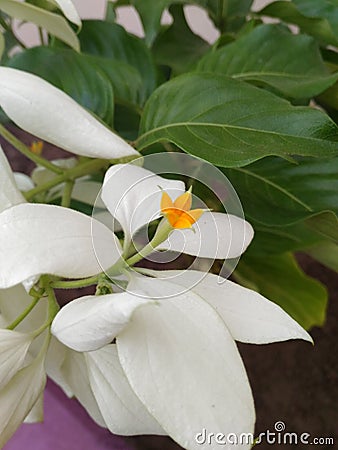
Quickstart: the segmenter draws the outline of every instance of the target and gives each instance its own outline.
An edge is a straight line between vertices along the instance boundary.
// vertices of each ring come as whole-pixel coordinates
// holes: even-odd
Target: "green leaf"
[[[90,59],[72,50],[53,49],[46,47],[36,47],[18,54],[8,61],[7,65],[15,68],[24,70],[35,74],[43,78],[62,90],[72,97],[80,104],[93,112],[110,126],[113,124],[114,102],[112,83],[105,73],[99,66],[92,63]]]
[[[135,68],[141,76],[143,89],[139,94],[139,103],[142,105],[155,88],[157,84],[157,75],[155,66],[150,52],[143,41],[135,36],[128,33],[121,26],[107,22],[92,20],[87,21],[83,21],[83,25],[79,36],[82,52],[107,58],[111,61],[120,61],[128,64]]]
[[[330,211],[325,211],[321,213],[308,218],[307,221],[307,225],[311,228],[321,233],[325,238],[333,241],[338,244],[338,220],[337,216],[334,212]]]
[[[269,256],[292,251],[306,251],[314,245],[318,245],[324,242],[323,235],[307,226],[307,221],[299,222],[296,224],[280,227],[264,226],[251,220],[249,222],[253,225],[255,232],[255,237],[251,244],[246,252],[246,255],[260,257]]]
[[[156,37],[160,29],[161,25],[161,18],[164,11],[167,8],[173,3],[188,3],[184,0],[156,0],[155,2],[152,0],[131,0],[131,4],[135,6],[136,9],[139,14],[144,28],[145,34],[145,40],[148,45],[151,45]]]
[[[192,32],[187,23],[184,14],[183,8],[176,5],[169,9],[174,19],[173,24],[161,34],[158,37],[154,43],[153,48],[153,53],[157,64],[167,66],[172,69],[174,74],[179,74],[188,70],[210,47],[208,43]]]
[[[299,26],[302,31],[313,36],[322,43],[328,45],[338,45],[338,39],[336,31],[338,26],[338,5],[336,0],[293,0],[293,2],[285,1],[276,1],[271,3],[258,13],[261,15],[279,18],[285,22],[294,24]]]
[[[301,155],[329,157],[338,154],[337,127],[323,112],[312,108],[291,106],[288,102],[264,90],[259,89],[246,83],[219,74],[201,73],[193,73],[180,76],[159,87],[147,102],[140,126],[140,136],[137,141],[137,148],[141,150],[156,142],[169,140],[183,150],[219,166],[230,167],[242,166],[269,155],[275,155],[287,158],[296,154]]]
[[[271,157],[261,160],[243,168],[223,169],[239,196],[246,215],[251,220],[269,226],[283,226],[293,224],[299,221],[304,220],[326,210],[330,210],[338,214],[338,179],[337,175],[338,157],[330,159],[314,158],[297,158],[296,165],[280,158]]]
[[[231,44],[209,53],[198,63],[197,70],[221,73],[239,79],[261,83],[272,87],[286,96],[296,98],[309,98],[315,96],[329,87],[338,79],[338,74],[330,75],[321,57],[318,45],[313,38],[303,35],[294,35],[284,28],[274,25],[261,25]]]
[[[79,51],[79,42],[76,34],[65,19],[59,15],[54,13],[37,7],[28,3],[23,3],[16,0],[0,0],[0,9],[11,17],[22,20],[27,22],[31,22],[42,28],[46,29],[47,32],[56,37],[78,51]]]
[[[143,27],[145,35],[145,40],[146,44],[150,47],[153,43],[161,28],[161,20],[164,10],[170,7],[171,4],[179,4],[200,3],[192,0],[122,0],[118,0],[114,5],[116,10],[119,6],[133,5],[140,17]]]
[[[210,17],[217,27],[221,32],[238,30],[245,22],[245,18],[250,11],[253,0],[201,0],[196,2],[203,6],[208,12]]]
[[[312,247],[306,250],[306,253],[319,262],[332,270],[338,272],[338,245],[328,241],[327,242],[323,242]]]
[[[261,258],[257,258],[244,256],[238,265],[235,274],[235,276],[238,270],[239,280],[245,280],[257,287],[259,292],[266,297],[279,305],[301,325],[306,329],[316,326],[324,325],[327,303],[327,292],[324,286],[318,281],[304,274],[291,254],[286,254],[279,255]]]

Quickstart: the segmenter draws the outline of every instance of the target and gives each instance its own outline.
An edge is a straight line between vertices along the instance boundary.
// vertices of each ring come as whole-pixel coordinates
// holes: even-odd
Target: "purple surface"
[[[113,435],[107,430],[102,428],[95,424],[82,407],[76,400],[67,398],[63,392],[53,382],[49,380],[45,392],[44,405],[45,403],[45,412],[44,423],[36,424],[23,424],[7,444],[4,448],[4,450],[87,450],[134,450],[135,448],[131,442],[127,442],[125,438]]]

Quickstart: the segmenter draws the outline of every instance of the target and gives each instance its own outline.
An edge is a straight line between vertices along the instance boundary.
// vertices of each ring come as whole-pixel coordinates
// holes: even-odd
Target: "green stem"
[[[88,174],[93,173],[109,165],[109,161],[101,159],[91,159],[91,160],[83,162],[72,168],[65,170],[62,175],[57,176],[50,180],[24,193],[26,200],[30,201],[36,195],[62,183],[68,181],[73,181],[76,179]]]
[[[68,281],[57,281],[51,282],[50,286],[55,289],[69,289],[85,287],[97,284],[100,275],[96,275],[88,278],[78,280]]]
[[[61,206],[65,207],[69,207],[71,202],[71,197],[75,181],[76,180],[70,180],[68,181],[67,181],[64,188],[62,197]]]
[[[34,153],[24,144],[2,125],[0,123],[0,135],[15,148],[21,153],[34,162],[38,165],[42,166],[55,173],[59,174],[63,174],[63,169],[54,165],[54,164]]]
[[[26,317],[32,310],[36,305],[40,299],[41,298],[34,298],[34,299],[28,307],[7,327],[7,329],[12,330],[16,328]]]
[[[167,239],[169,235],[173,228],[167,220],[168,219],[164,219],[159,225],[154,237],[142,250],[125,261],[130,266],[132,266],[152,253],[156,248],[158,246]]]
[[[48,275],[42,275],[40,279],[41,284],[44,288],[46,295],[47,293],[48,299],[48,320],[49,324],[52,322],[55,316],[59,310],[60,308],[55,296],[54,290],[52,286],[51,285],[51,281]]]

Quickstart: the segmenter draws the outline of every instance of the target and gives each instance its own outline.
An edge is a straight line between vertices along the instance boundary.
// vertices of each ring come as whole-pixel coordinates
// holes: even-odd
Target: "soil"
[[[330,298],[326,323],[322,328],[313,328],[311,334],[315,343],[314,347],[304,341],[293,341],[260,346],[244,344],[238,344],[247,370],[255,400],[257,417],[256,434],[269,430],[274,433],[274,424],[279,421],[285,422],[286,431],[300,434],[307,433],[311,434],[310,441],[315,437],[333,437],[338,444],[338,364],[337,360],[338,350],[338,275],[303,255],[299,255],[299,260],[305,272],[327,285]],[[144,436],[124,438],[137,450],[172,450],[181,448],[170,439],[165,437]],[[29,173],[35,165],[22,157],[6,143],[0,141],[9,158],[14,170]],[[310,448],[310,445],[294,444],[281,445],[264,443],[256,448],[282,448],[286,450],[297,448]],[[69,155],[49,145],[44,152],[50,159]],[[32,138],[13,129],[28,145],[32,142]],[[325,449],[334,448],[334,445],[324,444],[315,447]]]

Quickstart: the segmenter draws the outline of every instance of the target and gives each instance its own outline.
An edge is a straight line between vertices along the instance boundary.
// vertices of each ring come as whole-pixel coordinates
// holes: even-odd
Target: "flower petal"
[[[36,166],[38,167],[34,168],[31,174],[31,178],[36,185],[40,185],[45,183],[49,181],[55,177],[55,173],[50,170],[46,168],[41,166]],[[61,158],[50,161],[55,165],[63,169],[68,169],[72,168],[76,166],[78,162],[77,158],[73,157],[68,158]]]
[[[130,320],[135,309],[150,302],[150,300],[139,298],[128,293],[118,293],[99,296],[90,295],[79,298],[69,303],[61,309],[54,319],[51,329],[53,335],[57,337],[62,343],[77,351],[90,351],[98,349],[109,343],[117,336]]]
[[[70,387],[66,381],[62,372],[62,367],[64,363],[69,351],[68,347],[65,346],[55,338],[52,335],[46,356],[45,365],[47,374],[57,385],[61,387],[68,397],[72,397],[73,393]]]
[[[21,192],[25,192],[35,187],[34,183],[31,178],[27,175],[23,173],[19,172],[15,172],[13,173],[16,184],[18,188]]]
[[[30,335],[7,329],[0,329],[0,389],[2,389],[23,365],[28,349],[32,341],[32,337]]]
[[[8,289],[0,289],[0,309],[1,313],[6,320],[6,326],[7,326],[16,319],[18,315],[22,312],[31,304],[33,299],[26,291],[22,285],[18,285]],[[48,310],[48,303],[47,298],[41,298],[36,306],[16,328],[17,331],[28,333],[38,328],[47,320]]]
[[[29,365],[18,372],[0,392],[0,402],[1,406],[0,423],[0,449],[7,442],[27,416],[36,403],[44,388],[46,381],[46,376],[43,362],[43,358],[37,358]]]
[[[75,6],[71,0],[54,0],[54,1],[59,7],[67,19],[73,23],[79,26],[81,25],[81,20]]]
[[[136,394],[171,437],[187,450],[201,448],[194,438],[205,428],[208,432],[229,434],[236,434],[253,432],[255,416],[252,395],[244,367],[235,344],[223,321],[211,307],[192,292],[188,291],[181,295],[160,301],[156,304],[136,310],[133,319],[117,338],[117,344],[120,361],[128,380]],[[156,296],[171,289],[168,282],[151,279],[152,290]],[[244,445],[240,448],[249,449],[251,445]],[[146,291],[150,286],[150,282],[146,281]],[[139,280],[137,285],[141,286],[144,282]]]
[[[22,204],[11,208],[0,214],[0,289],[15,285],[32,276],[45,273],[71,278],[79,278],[93,275],[107,269],[119,259],[121,250],[120,245],[115,235],[102,224],[87,216],[73,210],[52,205],[32,204]],[[95,248],[92,246],[95,240]]]
[[[152,271],[153,275],[163,278],[168,277],[176,283],[191,289],[199,295],[213,307],[223,319],[227,327],[235,340],[246,343],[261,344],[269,343],[294,339],[303,339],[307,341],[313,342],[311,336],[293,319],[281,308],[258,293],[252,290],[243,287],[237,284],[213,274],[204,274],[201,272],[188,270],[186,271],[162,271],[160,272]]]
[[[42,392],[31,410],[24,420],[24,423],[39,423],[43,422],[44,418],[44,399],[43,392]]]
[[[174,230],[166,241],[162,243],[159,249],[180,252],[196,256],[209,258],[224,259],[236,258],[244,252],[251,241],[253,237],[253,230],[250,224],[241,218],[231,215],[220,213],[214,213],[206,211],[194,225],[195,232],[190,229]]]
[[[97,120],[88,112],[62,91],[37,76],[12,68],[0,67],[0,105],[12,121],[24,130],[44,140],[76,154],[91,157],[96,157],[110,159],[140,155],[132,147]]]
[[[0,212],[1,212],[10,207],[25,202],[25,199],[19,190],[15,181],[14,175],[9,164],[7,159],[0,145]]]
[[[99,350],[91,352],[85,353],[91,387],[104,419],[110,431],[115,434],[125,435],[148,434],[166,434],[155,419],[150,415],[131,388],[119,362],[117,351],[115,345],[107,345]]]
[[[90,384],[88,372],[84,353],[75,352],[67,348],[65,358],[61,368],[61,373],[63,378],[69,387],[71,391],[96,423],[105,428],[105,423],[93,394]]]
[[[184,183],[180,181],[168,180],[144,168],[131,164],[120,164],[110,168],[106,174],[103,185],[102,192],[102,198],[113,217],[117,219],[123,228],[128,243],[132,235],[140,228],[161,215],[161,211],[160,207],[163,189],[173,198],[185,191]]]

